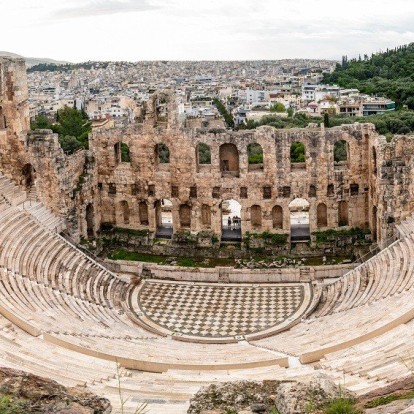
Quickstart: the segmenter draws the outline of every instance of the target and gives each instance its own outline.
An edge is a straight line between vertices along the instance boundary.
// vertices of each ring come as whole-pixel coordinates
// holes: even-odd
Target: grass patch
[[[108,254],[108,259],[115,260],[140,261],[141,262],[153,263],[163,265],[167,265],[171,264],[171,257],[160,255],[149,254],[119,249]],[[173,259],[177,266],[188,267],[203,267],[212,268],[218,266],[234,266],[235,262],[234,259],[220,258],[202,258],[182,257],[178,257]]]
[[[329,403],[322,413],[327,414],[361,414],[361,411],[355,408],[354,406],[354,402],[352,399],[346,398],[338,398]]]
[[[386,405],[394,401],[400,400],[403,399],[410,399],[414,398],[414,390],[401,394],[393,394],[379,397],[364,404],[364,408],[374,408],[380,406]]]
[[[29,412],[29,405],[27,401],[19,399],[14,398],[8,395],[5,395],[0,397],[0,413],[3,414],[25,414]]]

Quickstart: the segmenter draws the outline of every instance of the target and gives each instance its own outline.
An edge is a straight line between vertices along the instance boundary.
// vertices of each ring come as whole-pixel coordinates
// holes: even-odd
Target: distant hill
[[[0,51],[0,56],[4,56],[17,58],[21,58],[25,59],[27,67],[31,67],[40,64],[65,64],[69,62],[65,61],[58,61],[53,59],[47,58],[42,58],[26,57],[13,53],[4,51]]]
[[[330,74],[326,74],[324,78],[324,82],[338,84],[342,87],[359,89],[362,93],[381,95],[387,97],[396,101],[398,108],[406,104],[410,109],[414,109],[414,43],[399,47],[369,56],[364,54],[363,58],[348,60],[346,56],[343,57],[342,63],[338,63],[334,72]]]

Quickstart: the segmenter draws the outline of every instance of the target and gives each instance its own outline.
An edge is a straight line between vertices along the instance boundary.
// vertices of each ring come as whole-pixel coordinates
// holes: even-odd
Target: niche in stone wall
[[[374,242],[377,241],[377,208],[375,205],[372,209],[372,237]]]
[[[350,187],[350,195],[353,196],[357,196],[359,193],[359,185],[357,184],[351,184]]]
[[[124,200],[120,202],[121,224],[129,224],[130,217],[130,213],[129,206],[127,201]]]
[[[253,205],[251,208],[251,226],[254,228],[260,228],[262,225],[262,211],[261,206],[257,205]]]
[[[195,186],[191,186],[190,189],[189,197],[192,198],[197,198],[197,187]]]
[[[201,221],[203,226],[211,227],[211,209],[209,205],[203,204],[201,208]]]
[[[141,201],[139,204],[139,216],[140,224],[143,225],[149,225],[148,210],[148,206],[146,202],[145,201]]]
[[[23,185],[27,188],[25,189],[30,189],[35,183],[35,170],[32,165],[33,164],[25,164],[22,169],[23,181]]]
[[[186,204],[181,204],[179,210],[179,214],[180,224],[181,228],[190,228],[191,226],[191,208],[190,206]]]
[[[252,143],[247,146],[248,162],[248,170],[251,171],[262,171],[263,169],[263,150],[259,143]]]
[[[327,208],[326,204],[322,203],[319,203],[317,207],[317,227],[327,227]]]
[[[349,221],[348,217],[349,215],[348,206],[348,202],[344,200],[343,200],[338,203],[338,225],[339,227],[343,226],[347,226],[349,225]]]
[[[283,208],[280,206],[277,205],[273,207],[272,212],[272,216],[273,228],[276,229],[283,229]]]
[[[312,184],[309,187],[309,191],[308,193],[309,197],[313,198],[316,197],[317,193],[316,195],[316,186]]]
[[[329,197],[333,197],[334,195],[334,185],[332,184],[328,184],[327,189],[327,196]]]
[[[243,199],[247,199],[248,197],[248,191],[247,187],[240,187],[240,198]]]
[[[87,235],[88,238],[93,238],[94,236],[94,210],[93,206],[90,202],[86,207],[85,216],[86,219]]]
[[[228,176],[239,177],[239,154],[236,145],[227,143],[220,146],[219,154],[220,162],[220,168],[223,177]]]
[[[262,190],[263,192],[263,199],[271,199],[272,197],[272,190],[271,186],[264,186]]]

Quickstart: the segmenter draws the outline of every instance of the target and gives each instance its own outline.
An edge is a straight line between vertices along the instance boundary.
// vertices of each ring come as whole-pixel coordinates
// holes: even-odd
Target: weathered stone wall
[[[209,229],[221,235],[221,207],[224,200],[235,199],[241,204],[242,231],[288,232],[290,228],[289,203],[296,198],[305,198],[310,204],[310,230],[338,227],[338,206],[340,201],[347,203],[348,217],[348,226],[368,227],[370,218],[368,214],[370,178],[368,162],[370,141],[376,134],[371,124],[357,124],[325,130],[321,127],[286,130],[276,130],[271,127],[262,127],[254,131],[212,133],[207,130],[181,130],[177,129],[151,130],[134,127],[122,130],[101,130],[91,135],[91,149],[97,162],[97,170],[102,210],[102,220],[116,225],[136,228],[147,227],[153,232],[157,225],[156,204],[162,199],[171,199],[174,230],[181,229],[180,211],[185,205],[191,208],[191,222],[189,229],[194,232]],[[264,151],[263,169],[248,164],[247,146],[252,143],[259,143]],[[305,163],[295,164],[290,162],[290,147],[293,142],[303,142],[306,149]],[[333,150],[335,142],[344,139],[348,145],[348,162],[334,163]],[[211,152],[211,164],[198,164],[197,147],[200,142],[209,145]],[[131,159],[128,163],[120,162],[114,148],[119,141],[128,145]],[[170,149],[170,163],[159,163],[155,149],[157,144],[163,143]],[[149,224],[141,227],[138,208],[140,201],[148,204]],[[325,226],[318,225],[317,208],[322,202],[326,205],[327,222]],[[125,223],[118,213],[120,204],[127,202],[129,209],[129,224]],[[261,216],[261,225],[252,224],[252,209]],[[275,228],[276,218],[282,211],[282,229]],[[210,210],[211,226],[201,214],[208,215],[206,209]],[[222,171],[223,159],[228,159],[226,171]]]

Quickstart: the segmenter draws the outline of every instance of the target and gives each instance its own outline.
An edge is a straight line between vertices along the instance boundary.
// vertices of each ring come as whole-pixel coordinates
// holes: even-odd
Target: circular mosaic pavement
[[[150,280],[143,282],[131,296],[131,304],[135,314],[142,323],[161,333],[190,339],[211,340],[239,340],[248,337],[263,337],[287,328],[304,314],[311,301],[311,292],[309,284],[290,283],[250,285],[246,284],[219,284],[155,281]]]

